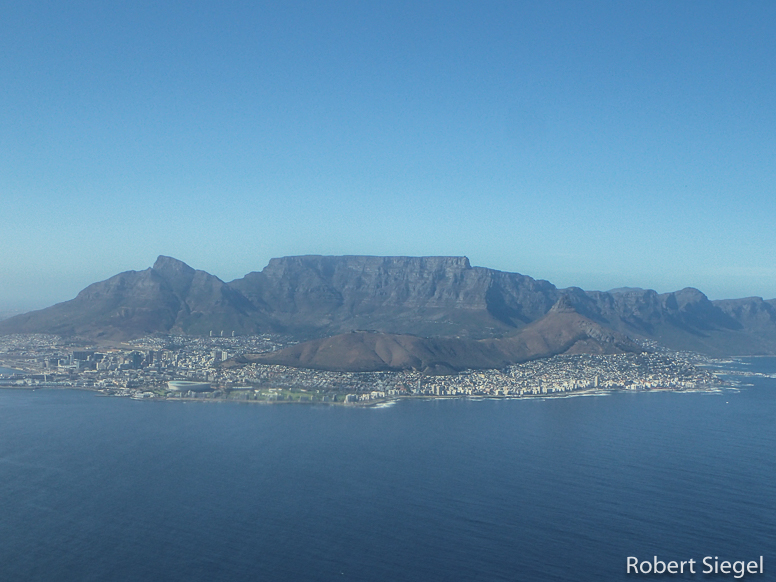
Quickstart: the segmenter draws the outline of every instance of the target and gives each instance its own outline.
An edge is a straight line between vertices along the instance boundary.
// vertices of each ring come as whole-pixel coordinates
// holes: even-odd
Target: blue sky
[[[3,219],[0,308],[36,308],[72,298],[83,286],[125,270],[148,268],[159,254],[172,255],[228,281],[264,267],[270,257],[298,254],[466,255],[476,264],[590,289],[636,286],[668,291],[694,285],[712,297],[776,296],[776,9],[774,2],[144,2],[5,2],[0,10],[0,215]]]

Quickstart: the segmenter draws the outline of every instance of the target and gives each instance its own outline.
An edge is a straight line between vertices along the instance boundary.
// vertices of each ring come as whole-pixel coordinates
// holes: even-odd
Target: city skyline
[[[776,9],[771,3],[485,3],[219,3],[137,3],[109,6],[88,2],[56,6],[33,2],[8,7],[0,24],[0,46],[6,58],[0,73],[0,211],[5,219],[0,309],[36,309],[73,298],[82,288],[122,271],[146,269],[163,253],[229,281],[263,268],[270,258],[289,255],[466,255],[473,264],[594,291],[630,285],[666,292],[694,286],[713,299],[776,295],[776,187],[776,115],[772,107],[776,70],[776,42],[769,31]]]

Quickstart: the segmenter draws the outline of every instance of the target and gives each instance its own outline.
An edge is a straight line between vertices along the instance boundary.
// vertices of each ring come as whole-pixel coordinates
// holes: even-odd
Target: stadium
[[[169,390],[179,392],[186,392],[190,391],[195,392],[202,392],[211,390],[210,384],[206,382],[184,381],[168,381],[168,386]]]

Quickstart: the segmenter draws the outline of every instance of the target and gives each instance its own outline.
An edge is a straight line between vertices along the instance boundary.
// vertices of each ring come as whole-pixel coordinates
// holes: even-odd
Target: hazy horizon
[[[776,113],[772,107],[776,73],[776,41],[769,27],[776,17],[776,5],[766,2],[541,3],[457,2],[187,3],[147,2],[113,5],[85,2],[56,5],[33,2],[6,6],[0,28],[4,65],[0,71],[0,211],[4,219],[4,251],[0,256],[0,310],[35,309],[71,299],[84,287],[123,271],[147,269],[163,253],[229,281],[264,267],[270,258],[298,254],[467,255],[473,265],[520,273],[564,287],[600,290],[629,286],[667,292],[695,286],[711,298],[776,297]]]

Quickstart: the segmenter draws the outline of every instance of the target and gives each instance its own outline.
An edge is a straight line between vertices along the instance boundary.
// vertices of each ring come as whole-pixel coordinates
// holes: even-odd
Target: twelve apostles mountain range
[[[550,283],[519,274],[472,266],[466,257],[301,256],[272,259],[264,269],[228,283],[171,257],[160,256],[152,268],[141,271],[128,271],[87,287],[73,300],[0,321],[0,333],[47,333],[103,340],[124,340],[152,334],[251,334],[276,332],[307,342],[264,357],[278,363],[326,369],[395,369],[420,366],[440,369],[485,368],[563,353],[618,353],[640,350],[641,340],[650,340],[671,349],[694,351],[714,356],[776,354],[776,301],[753,298],[710,301],[702,292],[691,288],[666,294],[631,288],[602,292],[575,288],[559,289]]]

